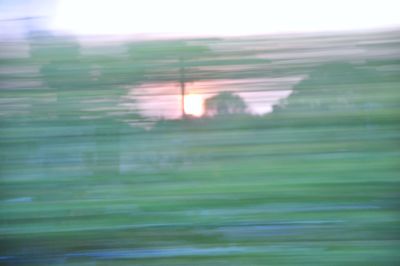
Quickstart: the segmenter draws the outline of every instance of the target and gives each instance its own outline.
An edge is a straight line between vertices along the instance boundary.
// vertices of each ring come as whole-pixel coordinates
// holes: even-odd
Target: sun
[[[204,111],[204,103],[203,98],[201,95],[195,94],[184,95],[184,108],[185,114],[194,116],[199,117],[203,115]]]

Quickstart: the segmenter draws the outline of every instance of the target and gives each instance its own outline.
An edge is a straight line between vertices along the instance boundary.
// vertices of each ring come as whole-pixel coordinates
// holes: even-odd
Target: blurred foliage
[[[101,43],[102,51],[96,53],[91,46],[85,54],[83,45],[71,37],[33,36],[28,40],[30,56],[1,57],[0,112],[0,248],[0,264],[7,265],[391,265],[399,263],[399,137],[399,69],[398,32],[375,32],[345,35],[263,37],[227,39],[140,41],[119,44]],[[185,69],[186,80],[234,80],[243,83],[244,90],[275,91],[281,89],[285,79],[301,75],[301,80],[292,86],[293,93],[266,116],[253,116],[249,113],[191,119],[154,121],[151,128],[144,126],[150,120],[135,109],[135,99],[126,97],[130,90],[152,82],[179,81],[181,68]],[[212,99],[232,99],[241,111],[244,103],[233,93],[220,93]],[[25,44],[3,41],[0,45],[19,47]],[[225,104],[214,103],[214,108],[229,112]],[[273,83],[262,78],[274,78]]]
[[[208,116],[223,115],[244,114],[246,111],[246,104],[240,96],[233,94],[229,92],[222,92],[214,96],[209,98],[205,100],[205,114]]]

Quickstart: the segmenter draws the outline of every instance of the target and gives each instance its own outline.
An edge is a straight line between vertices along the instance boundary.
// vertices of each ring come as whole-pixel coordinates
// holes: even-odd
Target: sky
[[[396,11],[400,10],[400,1],[396,0],[0,0],[0,12],[1,26],[5,32],[17,32],[26,30],[26,24],[19,27],[7,25],[7,19],[37,16],[42,17],[35,20],[33,27],[39,27],[81,35],[122,35],[141,34],[158,35],[209,36],[232,36],[253,35],[275,33],[290,33],[374,29],[379,28],[400,26],[400,17]]]

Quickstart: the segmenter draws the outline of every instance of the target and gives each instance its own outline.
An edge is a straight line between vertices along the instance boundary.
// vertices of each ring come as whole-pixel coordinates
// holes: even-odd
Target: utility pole
[[[184,62],[182,57],[181,56],[179,60],[180,62],[180,79],[181,97],[181,108],[182,118],[183,120],[186,116],[185,109],[185,75]]]

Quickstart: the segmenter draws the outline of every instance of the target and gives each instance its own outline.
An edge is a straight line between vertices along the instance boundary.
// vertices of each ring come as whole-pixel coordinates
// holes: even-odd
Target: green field
[[[277,36],[253,38],[135,42],[123,45],[124,53],[106,42],[97,53],[86,53],[75,41],[58,38],[33,37],[25,43],[31,49],[28,57],[1,58],[0,121],[0,265],[330,265],[398,265],[400,261],[399,170],[400,67],[399,32],[374,32],[368,33],[304,36]],[[136,86],[151,82],[179,81],[178,69],[186,67],[186,81],[234,79],[246,83],[248,79],[302,76],[302,80],[292,87],[294,93],[268,115],[254,116],[247,114],[218,115],[214,117],[160,120],[143,116],[139,110],[121,108],[128,85]],[[23,44],[2,42],[3,49]],[[260,90],[277,90],[265,84],[258,84]]]

